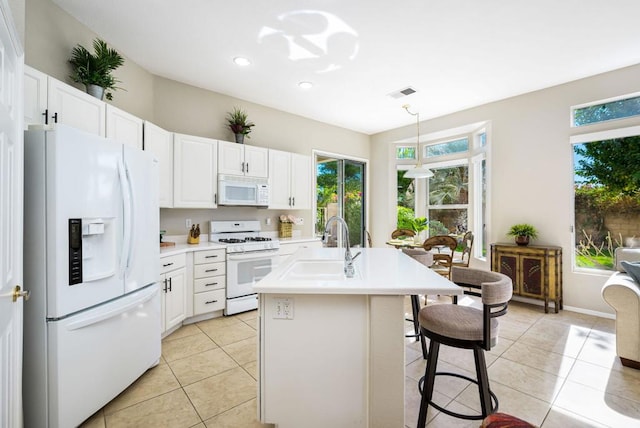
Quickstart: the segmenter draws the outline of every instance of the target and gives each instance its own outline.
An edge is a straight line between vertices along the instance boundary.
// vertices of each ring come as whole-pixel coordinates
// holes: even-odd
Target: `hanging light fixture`
[[[417,165],[414,167],[406,171],[404,175],[405,178],[426,178],[431,177],[434,175],[432,171],[422,165],[421,161],[420,152],[420,123],[419,112],[413,114],[409,109],[410,105],[406,104],[402,106],[410,115],[416,116],[417,132],[417,142],[416,146],[417,158]]]

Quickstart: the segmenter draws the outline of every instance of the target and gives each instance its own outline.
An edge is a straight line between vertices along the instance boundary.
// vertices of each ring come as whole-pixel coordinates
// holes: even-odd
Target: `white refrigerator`
[[[158,363],[161,351],[159,275],[159,256],[158,161],[149,153],[57,123],[52,130],[30,130],[25,132],[24,235],[24,288],[31,291],[31,299],[25,303],[23,386],[25,427],[75,427],[114,398],[148,369]]]

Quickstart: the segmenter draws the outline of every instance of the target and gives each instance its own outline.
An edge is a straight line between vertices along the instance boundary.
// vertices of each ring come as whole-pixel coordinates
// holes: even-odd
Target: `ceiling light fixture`
[[[301,89],[309,89],[313,87],[313,83],[308,81],[301,81],[303,82],[299,82],[298,85]]]
[[[423,167],[420,158],[420,123],[419,112],[413,113],[409,110],[410,106],[408,103],[402,106],[410,115],[416,116],[417,134],[416,146],[417,156],[417,165],[413,168],[406,171],[404,175],[405,178],[426,178],[431,177],[434,175],[432,171],[425,167]]]
[[[234,63],[239,66],[247,66],[251,64],[251,62],[249,59],[242,57],[235,57],[233,60]]]

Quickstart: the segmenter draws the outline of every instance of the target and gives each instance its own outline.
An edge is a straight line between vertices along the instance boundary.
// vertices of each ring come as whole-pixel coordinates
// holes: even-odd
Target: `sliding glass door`
[[[356,160],[338,157],[334,155],[316,154],[316,234],[322,235],[327,220],[334,215],[344,218],[349,228],[349,238],[351,246],[365,246],[366,235],[365,230],[366,226],[365,209],[366,205],[365,198],[365,188],[366,166],[364,162]]]

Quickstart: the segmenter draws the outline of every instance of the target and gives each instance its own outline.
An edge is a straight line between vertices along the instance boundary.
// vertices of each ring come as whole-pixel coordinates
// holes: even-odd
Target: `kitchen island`
[[[261,422],[275,424],[279,428],[318,427],[404,427],[404,322],[404,296],[414,294],[460,295],[463,289],[396,249],[375,248],[355,249],[355,276],[347,279],[344,274],[344,248],[308,248],[300,250],[253,287],[259,293],[258,390],[258,411]]]

